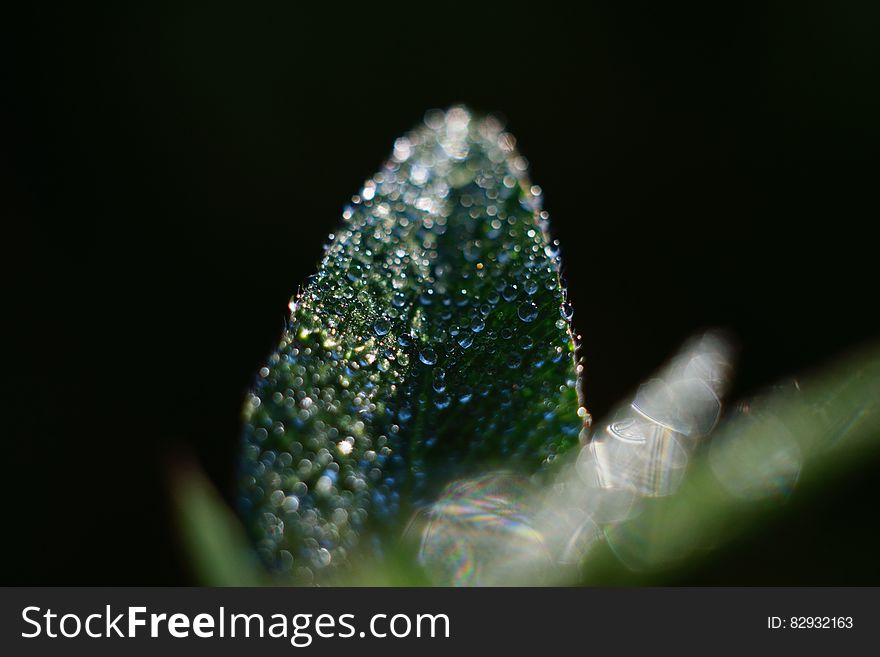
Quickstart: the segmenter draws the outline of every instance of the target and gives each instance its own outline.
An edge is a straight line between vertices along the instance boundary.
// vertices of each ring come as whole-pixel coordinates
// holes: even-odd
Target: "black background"
[[[167,463],[185,453],[197,459],[225,494],[230,496],[243,396],[280,333],[289,297],[316,265],[325,237],[335,226],[345,203],[426,109],[458,102],[504,115],[544,192],[562,252],[587,364],[587,394],[592,413],[599,417],[698,329],[721,325],[740,346],[734,396],[749,394],[780,378],[805,372],[875,336],[877,155],[880,145],[877,4],[833,3],[703,9],[622,3],[561,8],[483,3],[309,8],[137,7],[38,9],[3,20],[3,122],[0,164],[5,328],[2,399],[3,583],[158,584],[190,582],[169,524]],[[874,463],[863,474],[803,508],[794,503],[784,523],[721,554],[682,583],[844,584],[880,582]]]

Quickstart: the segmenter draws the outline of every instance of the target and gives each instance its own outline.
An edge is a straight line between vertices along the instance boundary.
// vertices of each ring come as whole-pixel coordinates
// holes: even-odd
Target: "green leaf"
[[[188,556],[195,580],[204,586],[253,586],[267,583],[263,569],[255,558],[246,535],[237,519],[198,467],[193,464],[183,463],[177,465],[171,473],[171,486],[176,522],[184,551]]]
[[[540,209],[540,190],[526,178],[527,162],[514,150],[514,140],[494,118],[475,119],[462,107],[428,113],[422,126],[395,142],[392,156],[354,199],[337,231],[331,236],[320,268],[291,303],[291,316],[277,351],[271,356],[246,404],[239,507],[246,526],[265,564],[274,572],[291,575],[296,582],[310,582],[369,553],[381,557],[383,535],[398,540],[403,523],[453,479],[502,465],[529,475],[576,443],[587,411],[579,408],[569,307],[560,281],[558,244],[547,237],[547,214]]]

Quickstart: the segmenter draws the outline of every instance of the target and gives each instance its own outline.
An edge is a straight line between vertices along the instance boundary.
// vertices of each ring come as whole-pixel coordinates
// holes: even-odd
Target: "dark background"
[[[280,334],[289,297],[315,266],[345,203],[426,109],[458,102],[504,115],[543,190],[563,256],[587,363],[587,395],[593,416],[600,416],[701,327],[722,326],[735,335],[740,350],[734,396],[747,395],[782,377],[805,372],[879,334],[872,315],[876,301],[877,156],[880,149],[877,4],[835,3],[713,10],[620,3],[573,8],[477,3],[395,7],[385,4],[282,10],[112,7],[104,10],[43,8],[4,19],[0,164],[4,327],[2,443],[2,583],[165,584],[191,581],[172,535],[165,475],[169,461],[185,453],[197,459],[226,496],[231,493],[243,395]],[[880,584],[876,464],[866,464],[863,474],[806,507],[793,504],[783,523],[724,552],[681,583]]]

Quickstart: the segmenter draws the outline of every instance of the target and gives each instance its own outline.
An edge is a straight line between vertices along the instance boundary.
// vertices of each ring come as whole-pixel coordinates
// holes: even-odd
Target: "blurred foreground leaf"
[[[178,532],[191,569],[198,584],[212,586],[253,586],[267,583],[265,573],[256,559],[242,526],[216,490],[196,465],[183,464],[175,467],[171,474],[172,497],[175,509]]]
[[[799,383],[798,389],[788,388],[752,400],[744,413],[736,414],[719,428],[710,445],[694,460],[679,492],[667,498],[645,500],[631,519],[604,528],[605,541],[585,557],[581,579],[583,584],[657,584],[675,577],[678,571],[694,568],[714,548],[758,531],[785,513],[791,500],[816,499],[849,475],[876,460],[880,452],[880,349],[875,347],[844,358],[818,374]]]

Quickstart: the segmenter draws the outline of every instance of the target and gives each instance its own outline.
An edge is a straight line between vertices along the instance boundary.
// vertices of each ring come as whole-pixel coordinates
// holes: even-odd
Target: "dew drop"
[[[431,366],[437,363],[437,355],[434,349],[430,347],[426,347],[422,349],[419,355],[419,359],[423,364]]]
[[[319,548],[315,554],[316,559],[319,565],[325,567],[331,563],[332,557],[329,551],[325,548]]]
[[[503,288],[502,292],[502,296],[505,300],[509,302],[515,300],[518,294],[516,286],[508,284]]]
[[[373,328],[377,336],[383,336],[387,334],[390,330],[391,324],[390,320],[386,317],[380,317],[375,323]]]
[[[518,315],[521,320],[525,322],[532,322],[538,317],[538,307],[534,302],[526,301],[519,306],[518,311]]]

